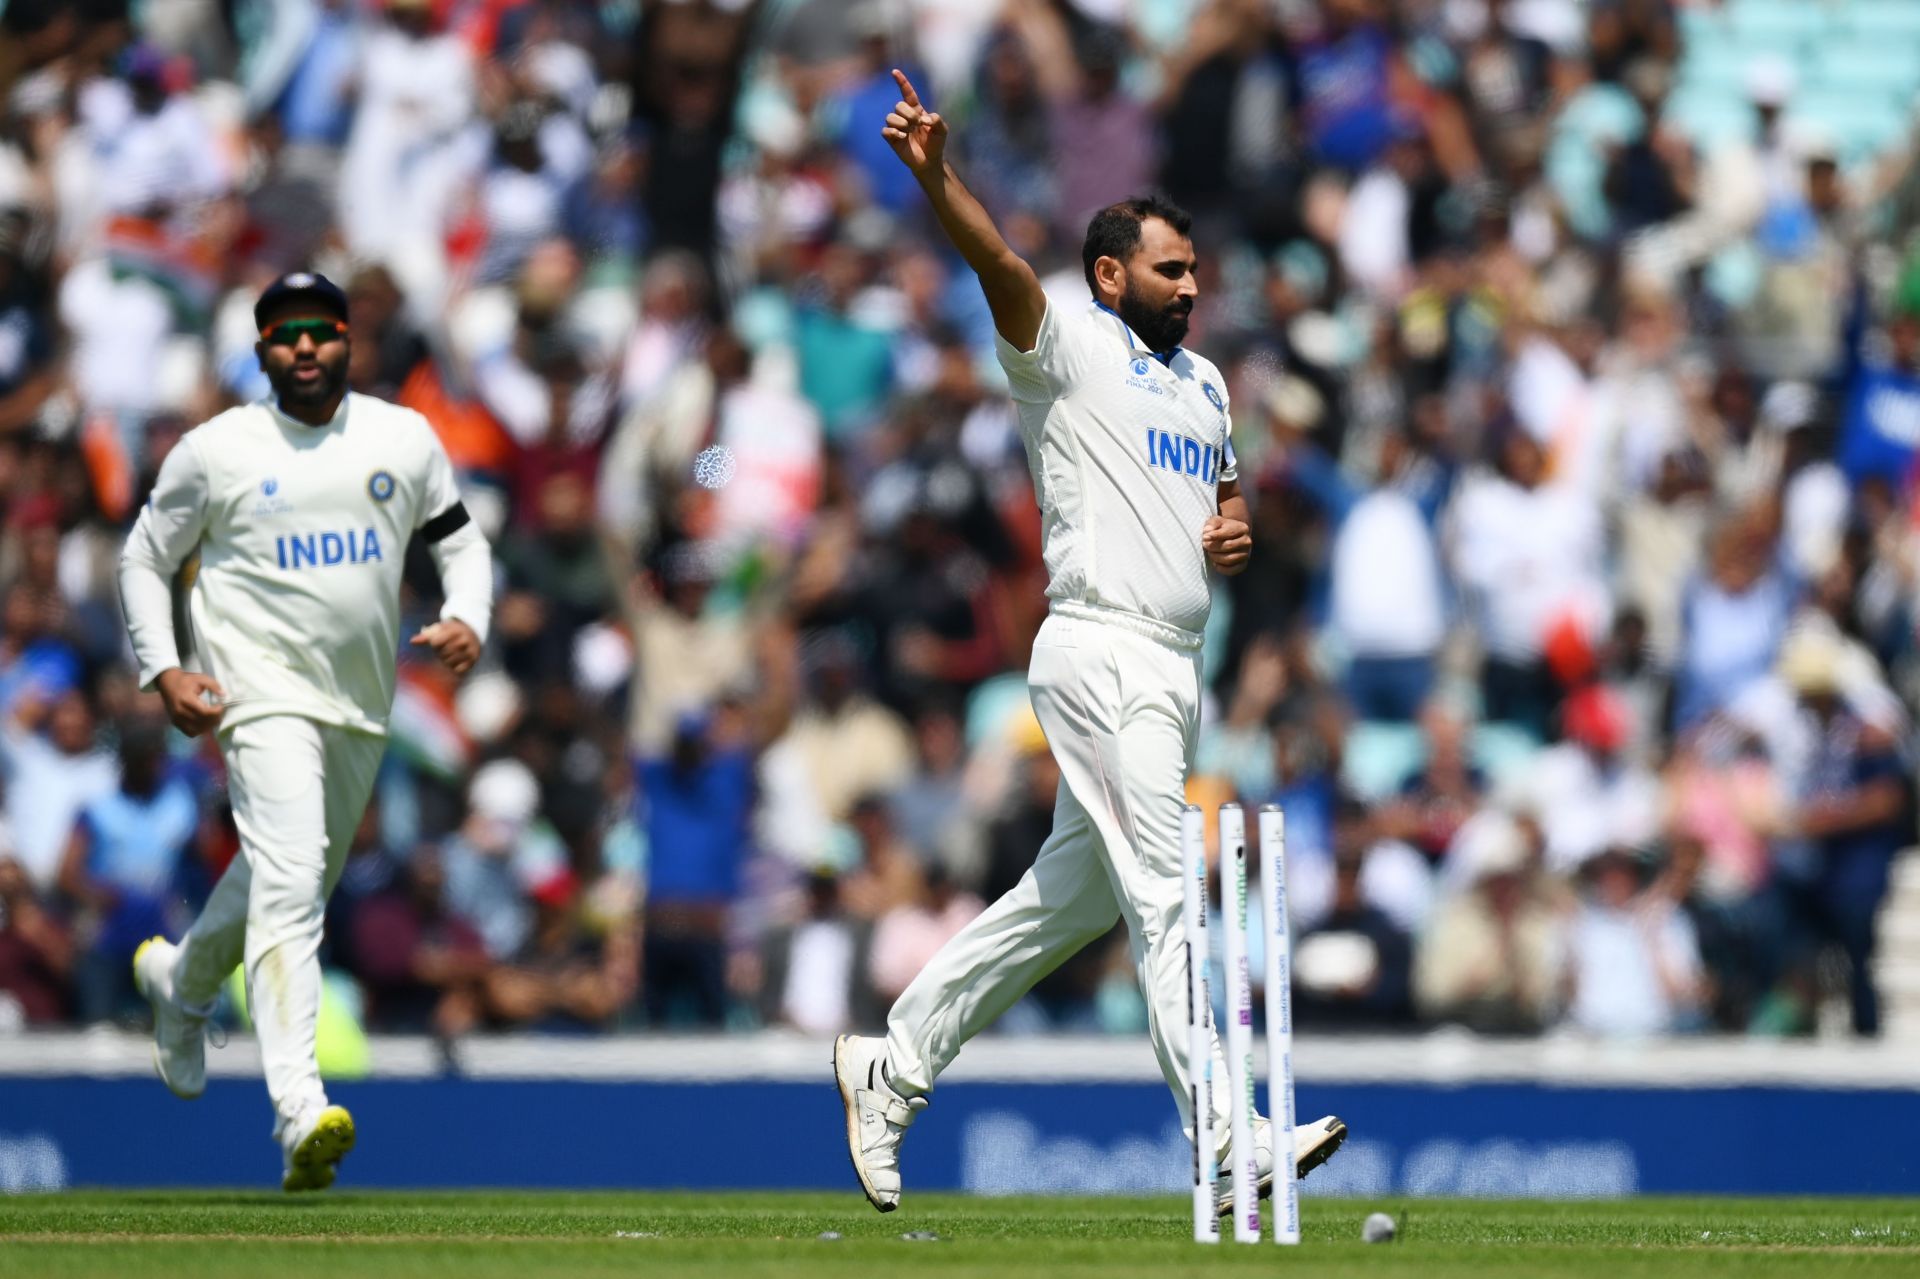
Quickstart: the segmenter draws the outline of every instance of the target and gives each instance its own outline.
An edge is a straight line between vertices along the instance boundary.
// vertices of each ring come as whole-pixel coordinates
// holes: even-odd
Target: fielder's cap
[[[343,321],[349,318],[348,300],[344,290],[325,277],[313,272],[300,271],[283,275],[268,285],[255,304],[254,317],[257,326],[264,327],[267,317],[292,302],[312,303],[330,311]]]

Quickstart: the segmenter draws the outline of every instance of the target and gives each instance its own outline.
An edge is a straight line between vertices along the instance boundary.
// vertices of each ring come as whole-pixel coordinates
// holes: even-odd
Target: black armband
[[[430,544],[438,543],[469,523],[470,516],[463,503],[457,501],[454,505],[426,522],[419,530],[423,539]]]

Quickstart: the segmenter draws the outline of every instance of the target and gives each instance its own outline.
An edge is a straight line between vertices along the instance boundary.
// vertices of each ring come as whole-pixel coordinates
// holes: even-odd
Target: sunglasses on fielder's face
[[[348,331],[348,325],[343,321],[332,319],[293,319],[275,323],[261,330],[260,340],[270,346],[297,347],[302,336],[309,338],[315,347],[344,339]]]

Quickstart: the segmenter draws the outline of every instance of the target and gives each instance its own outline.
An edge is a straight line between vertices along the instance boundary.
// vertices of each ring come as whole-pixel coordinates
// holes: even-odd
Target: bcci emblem
[[[1210,382],[1203,382],[1203,390],[1208,400],[1218,412],[1225,413],[1224,399],[1220,391]]]
[[[391,474],[382,470],[373,473],[368,482],[368,492],[373,499],[379,502],[386,502],[393,496],[395,489],[395,482]]]

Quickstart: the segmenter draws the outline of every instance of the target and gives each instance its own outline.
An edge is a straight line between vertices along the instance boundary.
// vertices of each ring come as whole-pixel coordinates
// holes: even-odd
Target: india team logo
[[[391,474],[384,470],[378,470],[370,476],[367,487],[370,495],[378,502],[386,502],[393,496],[395,489],[395,482]]]
[[[1220,391],[1210,381],[1202,383],[1204,393],[1209,401],[1218,412],[1225,413],[1224,399]]]

